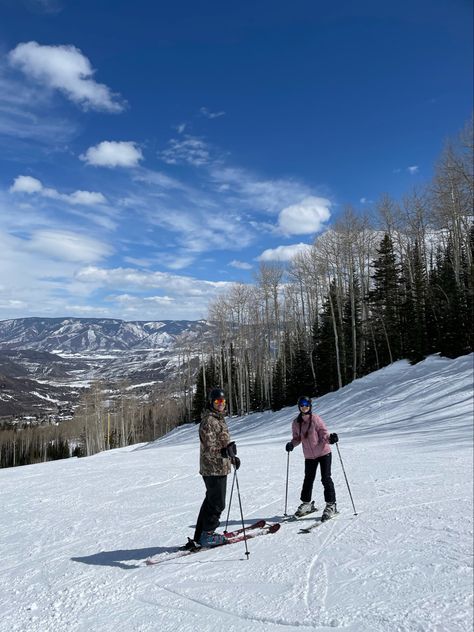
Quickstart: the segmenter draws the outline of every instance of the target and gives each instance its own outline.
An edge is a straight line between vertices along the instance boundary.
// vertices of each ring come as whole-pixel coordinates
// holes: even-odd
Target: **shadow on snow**
[[[125,550],[103,551],[88,556],[78,557],[71,557],[72,561],[91,565],[108,566],[120,568],[126,570],[136,569],[143,565],[140,563],[125,563],[128,561],[134,561],[143,560],[160,554],[169,553],[176,553],[180,548],[176,546],[174,547],[153,547],[138,549]]]

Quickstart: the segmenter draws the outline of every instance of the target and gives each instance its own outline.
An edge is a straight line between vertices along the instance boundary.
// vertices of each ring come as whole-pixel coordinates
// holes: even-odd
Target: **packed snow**
[[[312,520],[285,523],[277,533],[248,540],[250,556],[246,559],[244,542],[146,566],[148,556],[166,557],[190,536],[205,490],[198,472],[199,446],[196,425],[184,425],[154,443],[106,452],[95,456],[8,469],[0,472],[0,539],[2,550],[0,577],[0,628],[2,632],[122,631],[277,632],[339,629],[356,632],[471,631],[473,623],[473,354],[453,360],[433,356],[416,366],[401,361],[315,401],[314,409],[340,437],[339,448],[358,515],[354,513],[337,450],[333,448],[333,472],[340,515],[306,535],[297,532]],[[246,524],[261,518],[273,523],[284,515],[287,454],[284,448],[296,408],[287,408],[277,413],[267,412],[228,420],[242,463],[237,477]],[[297,508],[305,463],[300,446],[289,455],[288,513]],[[241,519],[235,489],[228,528],[239,526]],[[320,510],[323,506],[322,487],[317,477],[313,497]]]

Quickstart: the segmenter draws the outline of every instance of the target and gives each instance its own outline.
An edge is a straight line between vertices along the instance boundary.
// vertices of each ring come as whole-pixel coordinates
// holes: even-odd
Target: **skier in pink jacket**
[[[325,424],[321,418],[312,412],[312,399],[303,395],[298,400],[299,415],[292,421],[292,440],[286,444],[286,451],[290,452],[301,443],[305,460],[305,475],[300,498],[302,502],[295,513],[295,517],[301,517],[316,510],[312,496],[312,491],[318,465],[320,465],[321,479],[324,489],[324,498],[327,503],[320,520],[325,521],[333,517],[337,512],[335,489],[331,476],[331,464],[332,456],[330,444],[337,443],[338,437],[336,433],[329,433]]]

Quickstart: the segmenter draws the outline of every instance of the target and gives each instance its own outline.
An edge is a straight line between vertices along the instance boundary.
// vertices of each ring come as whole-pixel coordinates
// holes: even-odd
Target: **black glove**
[[[235,442],[231,441],[226,447],[221,448],[221,456],[224,458],[232,458],[236,456],[237,452],[237,448]]]
[[[330,444],[334,444],[338,442],[338,435],[335,433],[331,433],[329,436],[329,442]]]
[[[285,447],[285,448],[287,452],[291,452],[294,448],[294,446],[292,442],[288,442]]]
[[[241,462],[239,458],[240,457],[235,456],[230,458],[231,463],[237,471],[240,468]]]

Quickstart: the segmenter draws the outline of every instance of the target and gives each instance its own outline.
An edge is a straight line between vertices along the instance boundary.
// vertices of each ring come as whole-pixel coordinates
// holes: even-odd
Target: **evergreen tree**
[[[252,385],[251,386],[251,411],[264,411],[264,406],[262,388],[262,380],[260,372],[258,367],[257,367]]]
[[[416,240],[414,246],[409,252],[408,256],[412,266],[412,281],[407,273],[405,276],[405,300],[401,308],[402,333],[404,340],[405,356],[413,363],[419,362],[425,358],[429,347],[428,343],[427,324],[427,298],[428,290],[427,285],[426,270],[421,255],[418,243]]]
[[[272,388],[272,396],[271,407],[273,411],[281,410],[285,404],[285,383],[283,373],[283,362],[280,356],[275,364],[273,371]]]
[[[399,266],[396,261],[392,241],[389,235],[385,234],[381,242],[373,265],[374,273],[372,277],[374,284],[373,288],[369,293],[369,303],[371,310],[371,322],[378,358],[379,367],[384,366],[402,357],[401,321],[400,316],[400,293],[401,287]]]
[[[471,315],[469,311],[469,304],[468,293],[464,291],[464,287],[457,282],[452,260],[452,246],[449,241],[447,248],[438,258],[438,264],[430,279],[430,291],[438,337],[438,349],[443,356],[455,358],[472,350]]]
[[[200,420],[202,412],[206,407],[207,403],[207,395],[206,390],[204,384],[204,377],[203,368],[206,373],[206,368],[201,365],[197,373],[196,378],[196,382],[195,391],[192,404],[191,416],[194,421]]]
[[[320,316],[316,339],[314,346],[313,359],[316,374],[317,394],[319,396],[338,389],[338,384],[337,367],[335,351],[335,341],[332,316],[329,298],[327,298],[323,305],[322,312]],[[335,293],[335,289],[332,284],[330,291]]]
[[[342,338],[344,342],[345,355],[342,370],[344,384],[349,383],[359,375],[362,375],[361,358],[362,333],[361,318],[361,302],[360,287],[357,277],[354,277],[353,284],[353,296],[349,293],[344,301],[342,331]],[[354,365],[357,367],[354,373]]]

